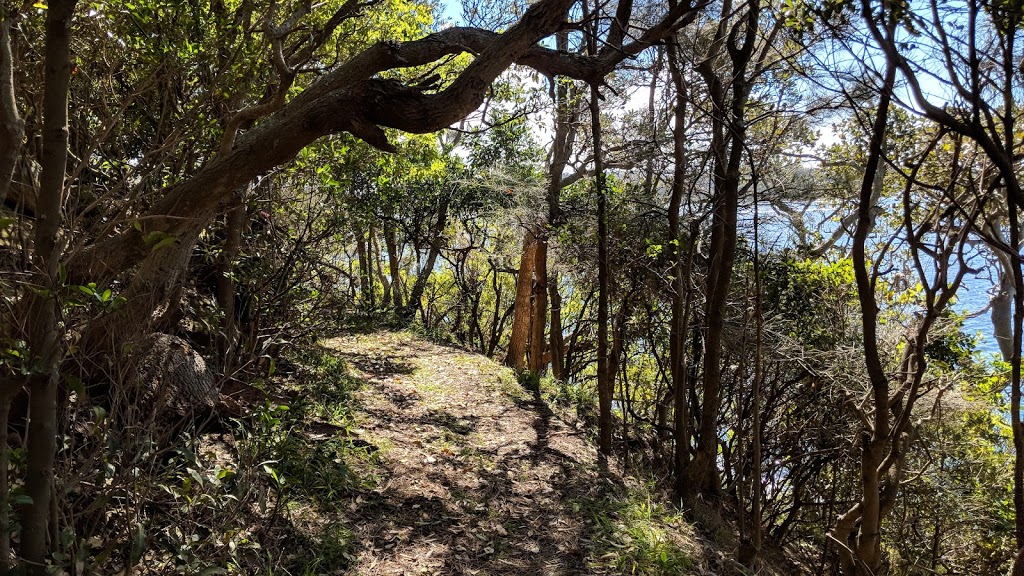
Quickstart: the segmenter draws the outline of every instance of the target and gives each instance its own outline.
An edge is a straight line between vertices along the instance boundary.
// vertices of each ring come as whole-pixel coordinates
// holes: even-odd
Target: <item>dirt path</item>
[[[538,396],[522,389],[509,371],[480,356],[432,344],[403,333],[381,333],[333,339],[328,343],[364,383],[357,395],[365,414],[359,435],[380,448],[381,465],[376,489],[353,500],[343,520],[354,533],[350,574],[591,574],[631,572],[638,564],[632,553],[654,554],[660,567],[647,573],[695,573],[690,552],[694,547],[681,523],[666,532],[661,524],[674,522],[644,511],[644,504],[622,500],[627,482],[616,470],[602,470],[593,450],[573,421],[556,415]]]

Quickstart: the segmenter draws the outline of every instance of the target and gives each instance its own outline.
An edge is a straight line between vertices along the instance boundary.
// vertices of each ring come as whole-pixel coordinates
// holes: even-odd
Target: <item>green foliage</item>
[[[953,329],[929,340],[925,348],[925,354],[930,364],[948,372],[954,372],[963,369],[967,366],[973,364],[976,347],[975,337],[965,333],[960,329],[962,324],[959,322],[954,325]]]
[[[848,258],[829,263],[813,260],[794,260],[784,255],[780,257],[769,257],[762,260],[763,296],[766,316],[773,317],[784,325],[789,336],[808,346],[824,350],[849,342],[850,333],[842,327],[850,325],[852,308],[856,304],[852,263]]]
[[[508,110],[499,109],[491,111],[488,121],[491,127],[474,139],[469,158],[469,166],[476,170],[481,170],[499,165],[505,166],[520,174],[528,175],[532,170],[537,170],[543,157],[543,151],[537,144],[527,116],[517,114]]]
[[[894,554],[897,574],[917,574],[922,567],[941,566],[946,574],[968,570],[988,574],[1001,573],[1013,550],[1012,460],[1010,431],[1007,425],[1005,399],[1002,395],[1006,373],[997,366],[987,366],[958,359],[957,372],[967,372],[972,375],[946,394],[946,400],[935,408],[936,413],[922,428],[919,449],[913,452],[910,469],[921,469],[922,473],[905,484],[899,509],[890,523],[889,544]]]
[[[613,568],[617,573],[649,575],[676,574],[686,573],[694,568],[694,542],[686,540],[677,532],[688,524],[680,510],[668,507],[652,485],[639,485],[619,488],[602,484],[600,490],[602,494],[595,498],[584,498],[573,501],[571,505],[574,512],[584,517],[595,533],[589,544],[602,566]]]

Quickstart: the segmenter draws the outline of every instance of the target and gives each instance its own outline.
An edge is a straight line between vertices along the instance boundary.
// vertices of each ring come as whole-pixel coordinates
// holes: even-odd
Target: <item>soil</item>
[[[481,356],[424,341],[406,333],[385,332],[332,339],[325,344],[344,358],[353,374],[364,382],[357,394],[362,414],[356,434],[380,449],[377,487],[354,498],[341,520],[352,532],[350,574],[373,575],[414,574],[494,574],[547,575],[621,573],[608,563],[619,543],[599,540],[616,517],[601,512],[601,503],[625,492],[631,480],[613,464],[599,459],[580,422],[570,415],[555,411],[535,393],[519,385],[510,371]]]

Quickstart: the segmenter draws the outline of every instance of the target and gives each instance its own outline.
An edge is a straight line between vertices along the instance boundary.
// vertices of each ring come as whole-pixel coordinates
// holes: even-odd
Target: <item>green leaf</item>
[[[65,376],[65,380],[66,380],[70,389],[77,394],[81,395],[85,393],[85,386],[81,379],[73,375],[69,374]]]
[[[134,565],[140,560],[147,547],[147,543],[145,531],[143,525],[140,523],[136,523],[135,530],[131,547],[130,554],[129,564]]]
[[[161,238],[153,243],[151,251],[154,252],[168,246],[172,245],[177,242],[176,237],[161,232],[157,233],[154,233],[149,236],[160,234]]]

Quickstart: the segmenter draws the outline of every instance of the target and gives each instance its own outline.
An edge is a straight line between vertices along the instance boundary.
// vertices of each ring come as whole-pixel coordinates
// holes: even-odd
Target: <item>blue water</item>
[[[998,266],[982,247],[971,247],[967,258],[970,266],[978,272],[967,274],[957,293],[957,301],[953,307],[956,312],[969,315],[961,331],[976,338],[977,351],[987,358],[993,355],[998,356],[998,347],[993,336],[993,329],[987,307],[995,286],[998,281]],[[780,250],[794,245],[797,240],[787,217],[777,212],[765,203],[759,211],[758,241],[762,250]],[[805,224],[809,230],[819,229],[826,236],[836,229],[837,223],[828,219],[833,210],[825,208],[812,209],[805,214]],[[748,241],[753,241],[753,210],[745,210],[740,216],[739,224]],[[840,248],[846,248],[847,255],[851,237],[847,235],[835,245]]]
[[[994,281],[982,276],[975,276],[958,291],[959,298],[955,308],[959,312],[971,314],[984,309],[988,304],[991,291],[995,285]],[[962,331],[970,335],[980,337],[977,345],[979,352],[988,355],[994,354],[998,355],[998,347],[993,336],[993,328],[988,311],[965,320]]]

